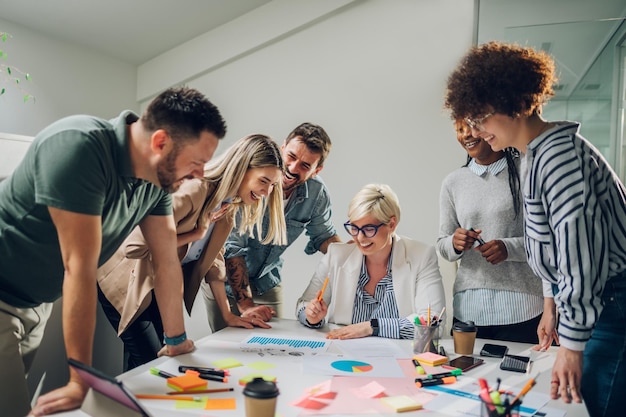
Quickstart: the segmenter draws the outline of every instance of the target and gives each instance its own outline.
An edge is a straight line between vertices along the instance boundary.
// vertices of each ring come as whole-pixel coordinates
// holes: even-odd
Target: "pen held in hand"
[[[329,277],[327,276],[325,279],[323,286],[319,293],[318,292],[317,300],[321,302],[323,298],[323,295],[327,286],[329,281]]]
[[[482,238],[478,237],[477,236],[476,240],[479,244],[479,246],[484,245],[486,243]],[[467,230],[470,231],[475,232],[474,228],[470,228],[470,229]]]

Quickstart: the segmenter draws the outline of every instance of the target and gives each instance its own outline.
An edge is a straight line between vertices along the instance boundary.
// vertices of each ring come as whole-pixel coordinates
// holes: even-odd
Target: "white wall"
[[[74,47],[0,20],[0,30],[12,33],[13,38],[4,46],[12,65],[28,70],[35,80],[31,91],[37,98],[36,103],[22,104],[20,94],[0,97],[0,130],[30,136],[55,119],[73,113],[87,113],[113,118],[122,108],[142,107],[162,89],[181,82],[200,89],[221,109],[230,129],[219,149],[223,150],[241,136],[253,132],[267,133],[280,142],[300,122],[309,121],[323,125],[333,140],[333,149],[322,175],[331,190],[334,210],[333,220],[342,239],[348,238],[340,228],[345,219],[348,201],[361,186],[370,182],[388,182],[398,194],[404,211],[398,232],[433,244],[437,236],[439,186],[444,176],[464,162],[464,153],[455,141],[453,129],[442,104],[446,77],[472,41],[473,2],[453,0],[340,0],[299,1],[277,0],[194,41],[140,66],[136,84],[134,68],[84,49]],[[60,323],[60,305],[58,301],[32,374],[34,382],[47,369],[45,391],[65,383],[66,371]],[[288,318],[321,255],[305,256],[303,236],[285,253],[284,283]],[[105,318],[99,313],[93,365],[112,375],[121,371],[121,346]],[[195,338],[207,333],[204,309],[201,302],[195,305],[189,331]],[[216,45],[228,46],[215,61]],[[174,65],[174,79],[166,63]],[[236,44],[237,35],[245,45]]]
[[[103,56],[82,47],[74,46],[38,33],[16,24],[0,19],[0,32],[8,32],[11,36],[8,41],[0,44],[0,48],[9,56],[1,62],[18,68],[32,75],[32,82],[20,84],[28,93],[35,96],[35,102],[22,103],[23,93],[11,85],[3,85],[7,92],[0,97],[0,131],[4,133],[32,136],[48,124],[64,116],[80,113],[91,114],[107,118],[116,117],[122,109],[139,109],[135,95],[136,87],[136,68],[126,63]],[[61,323],[61,302],[57,301],[41,347],[29,376],[29,387],[33,390],[45,370],[46,376],[43,391],[66,384],[69,373],[66,365]],[[121,344],[99,308],[96,335],[96,346],[94,350],[94,365],[109,374],[117,374],[122,370]],[[14,163],[22,157],[26,149],[22,141],[7,140],[7,135],[0,135],[0,177],[11,171]]]
[[[465,154],[457,142],[447,113],[442,110],[446,77],[472,42],[473,2],[410,0],[371,0],[353,2],[320,18],[304,25],[287,36],[277,38],[260,48],[255,48],[221,65],[210,60],[211,48],[219,40],[207,36],[205,44],[184,45],[166,54],[169,58],[177,56],[204,54],[207,69],[195,68],[197,74],[190,77],[186,66],[180,80],[206,93],[222,111],[229,126],[228,135],[220,145],[221,151],[245,134],[256,132],[268,134],[281,142],[292,128],[304,121],[319,123],[327,130],[333,142],[333,148],[322,175],[332,194],[334,222],[342,239],[348,237],[341,227],[345,220],[349,201],[362,185],[372,182],[389,183],[398,194],[404,212],[398,232],[434,244],[438,230],[440,184],[445,175],[465,162]],[[304,289],[321,255],[306,256],[303,251],[307,239],[303,235],[285,254],[283,277],[286,304],[285,316],[292,318],[296,300]],[[175,83],[171,72],[176,70],[160,66],[162,57],[140,67],[140,76],[147,77],[155,90]],[[191,333],[196,336],[207,332],[204,310],[195,305]],[[247,19],[245,23],[257,25],[249,30],[265,32],[258,21]],[[141,88],[139,95],[148,99],[155,93]],[[244,31],[246,27],[221,29],[230,32]],[[265,19],[272,13],[261,9]]]

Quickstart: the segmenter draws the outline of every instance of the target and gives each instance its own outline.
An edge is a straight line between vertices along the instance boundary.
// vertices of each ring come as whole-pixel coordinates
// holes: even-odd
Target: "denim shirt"
[[[280,284],[281,280],[280,273],[283,263],[282,254],[302,233],[305,229],[309,240],[305,248],[305,253],[310,255],[316,253],[324,241],[337,234],[331,219],[331,205],[329,192],[321,178],[317,176],[296,187],[285,208],[285,216],[288,241],[287,245],[263,245],[258,237],[245,234],[238,234],[239,217],[225,245],[225,259],[241,256],[245,257],[249,274],[250,287],[254,293],[260,295]],[[266,211],[263,221],[263,231],[268,230],[269,215]]]

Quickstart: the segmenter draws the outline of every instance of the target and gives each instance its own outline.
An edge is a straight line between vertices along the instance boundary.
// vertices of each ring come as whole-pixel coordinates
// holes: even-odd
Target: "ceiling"
[[[45,35],[67,42],[81,45],[128,63],[139,65],[185,42],[211,30],[271,1],[265,0],[88,0],[0,0],[0,18],[21,25]]]
[[[0,0],[0,18],[19,24],[47,36],[86,47],[98,52],[137,66],[175,47],[268,3],[273,0],[50,0]],[[617,25],[617,21],[597,21],[598,18],[623,17],[626,10],[625,0],[503,0],[480,0],[480,12],[478,42],[484,42],[486,38],[518,41],[545,48],[556,58],[561,74],[558,97],[568,98],[574,95],[611,96],[612,86],[601,81],[611,79],[612,63],[593,68],[607,39]],[[592,79],[584,80],[585,75]]]

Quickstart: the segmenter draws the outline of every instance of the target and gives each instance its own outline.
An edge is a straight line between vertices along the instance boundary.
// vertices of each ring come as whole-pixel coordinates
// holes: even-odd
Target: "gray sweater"
[[[480,177],[472,172],[466,167],[462,167],[449,174],[443,181],[440,196],[440,227],[437,248],[442,257],[451,262],[460,260],[457,274],[453,290],[455,294],[468,289],[485,288],[497,290],[505,290],[535,295],[542,297],[542,282],[532,271],[527,262],[524,244],[523,210],[515,217],[513,202],[508,181],[508,172],[506,168],[494,176],[490,172]],[[486,242],[496,239],[503,240],[508,252],[508,257],[504,262],[494,265],[486,261],[478,251],[472,250],[457,254],[453,247],[452,240],[455,230],[460,227],[467,229],[472,228],[482,230],[481,236]]]

